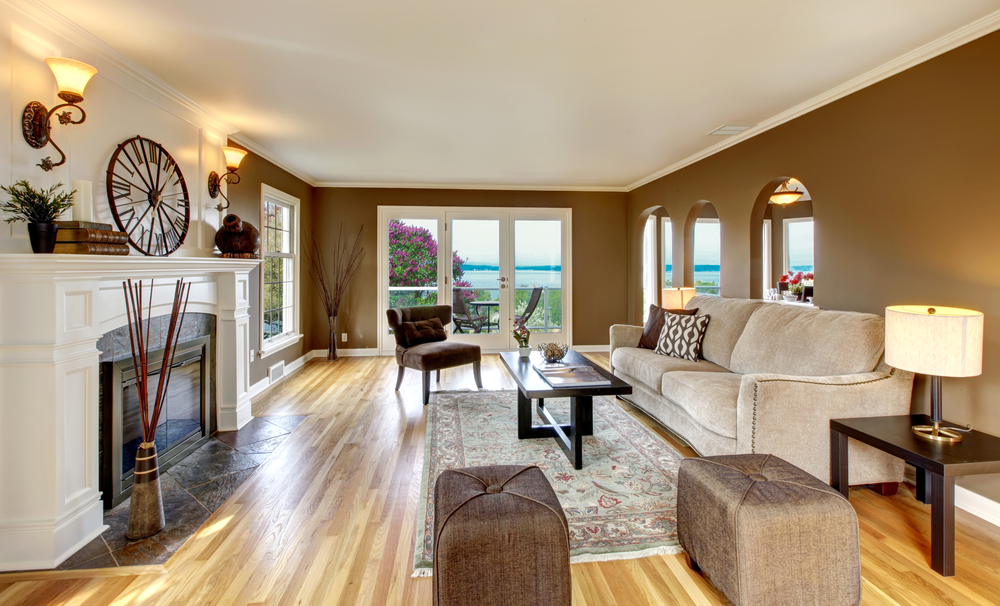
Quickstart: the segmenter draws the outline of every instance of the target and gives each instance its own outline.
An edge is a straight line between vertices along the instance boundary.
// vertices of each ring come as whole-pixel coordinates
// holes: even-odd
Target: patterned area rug
[[[546,474],[562,505],[570,527],[571,563],[636,558],[657,554],[680,553],[676,531],[676,474],[682,455],[606,397],[594,397],[594,436],[584,436],[584,468],[576,471],[553,438],[517,440],[516,391],[491,391],[487,392],[434,392],[427,410],[427,426],[413,577],[432,575],[434,479],[445,469],[505,464],[536,465]],[[546,399],[545,404],[559,422],[568,422],[569,399]],[[535,424],[542,424],[536,413]]]

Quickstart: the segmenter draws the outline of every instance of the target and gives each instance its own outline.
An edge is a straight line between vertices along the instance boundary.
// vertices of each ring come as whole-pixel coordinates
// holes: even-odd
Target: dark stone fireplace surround
[[[104,492],[105,509],[110,509],[125,499],[130,494],[131,488],[120,494],[111,494],[109,474],[116,472],[105,458],[105,433],[111,425],[106,422],[105,414],[111,411],[111,394],[107,393],[111,384],[111,363],[129,360],[133,357],[130,341],[129,328],[126,324],[105,334],[97,341],[97,349],[101,352],[99,424],[99,467],[101,471],[101,482]],[[206,368],[208,381],[207,398],[208,409],[207,422],[203,437],[185,446],[183,450],[173,453],[169,459],[161,461],[160,470],[164,472],[205,443],[216,430],[216,316],[211,314],[187,313],[181,326],[179,341],[180,345],[208,337]],[[161,350],[165,347],[170,315],[160,315],[146,321],[143,329],[149,331],[148,351],[152,352]]]

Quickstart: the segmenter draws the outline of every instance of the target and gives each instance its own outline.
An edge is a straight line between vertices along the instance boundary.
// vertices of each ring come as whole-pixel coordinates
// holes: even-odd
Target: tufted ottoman
[[[688,554],[692,568],[700,569],[735,606],[858,605],[861,598],[861,576],[858,522],[854,509],[840,494],[813,476],[779,458],[769,455],[751,454],[684,459],[681,463],[678,476],[677,520],[679,541]]]
[[[561,506],[542,470],[533,466],[488,466],[443,471],[437,478],[434,491],[433,602],[436,606],[482,605],[571,605],[571,587],[568,526]]]

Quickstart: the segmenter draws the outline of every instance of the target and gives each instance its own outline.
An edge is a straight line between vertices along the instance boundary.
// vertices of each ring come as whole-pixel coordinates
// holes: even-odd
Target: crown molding
[[[625,189],[630,191],[706,158],[778,126],[874,84],[988,34],[1000,29],[1000,11],[996,11],[965,26],[903,55],[785,111],[761,122],[754,127],[724,140],[629,185]]]
[[[491,190],[528,191],[603,192],[627,193],[628,188],[617,186],[525,185],[501,184],[473,184],[451,183],[407,183],[385,182],[332,182],[322,181],[317,183],[315,187],[340,188],[372,188],[395,189],[439,189],[462,190]]]
[[[192,118],[201,125],[212,128],[228,135],[239,130],[235,126],[187,96],[121,52],[109,45],[40,0],[2,0],[7,4],[50,31],[74,44],[99,59],[103,71],[111,67],[145,87],[147,91],[140,91],[121,82],[116,83],[156,105],[185,119]],[[185,115],[176,114],[175,108],[165,107],[164,101],[177,105]]]
[[[285,171],[289,173],[313,187],[317,187],[321,186],[314,178],[298,169],[290,166],[278,158],[271,152],[251,139],[240,133],[234,133],[229,135],[229,139]]]

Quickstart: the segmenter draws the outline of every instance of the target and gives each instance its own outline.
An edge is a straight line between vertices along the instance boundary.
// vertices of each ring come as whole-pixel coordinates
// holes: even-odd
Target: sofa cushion
[[[662,395],[681,407],[697,422],[708,430],[728,438],[736,438],[737,422],[737,404],[742,376],[734,373],[712,373],[679,371],[664,373],[661,383],[661,391]]]
[[[665,309],[650,303],[647,318],[639,344],[639,348],[655,349],[668,313],[682,315],[695,315],[698,309]]]
[[[655,349],[655,353],[695,361],[699,360],[705,331],[711,317],[707,315],[686,316],[674,314],[668,314],[663,327]]]
[[[652,350],[637,348],[624,347],[615,349],[612,358],[612,364],[615,369],[637,380],[659,395],[663,373],[680,370],[695,372],[726,373],[726,369],[705,360],[700,360],[696,362],[657,354]]]
[[[753,314],[733,351],[730,368],[740,374],[772,373],[789,375],[822,376],[862,373],[874,370],[883,354],[884,344],[884,319],[879,315],[838,311],[818,310],[768,303]]]
[[[689,309],[698,308],[698,315],[710,315],[712,319],[706,331],[702,346],[701,356],[705,359],[730,370],[732,352],[749,319],[754,312],[766,303],[759,301],[744,299],[729,299],[716,296],[699,295],[691,299],[685,307]]]

